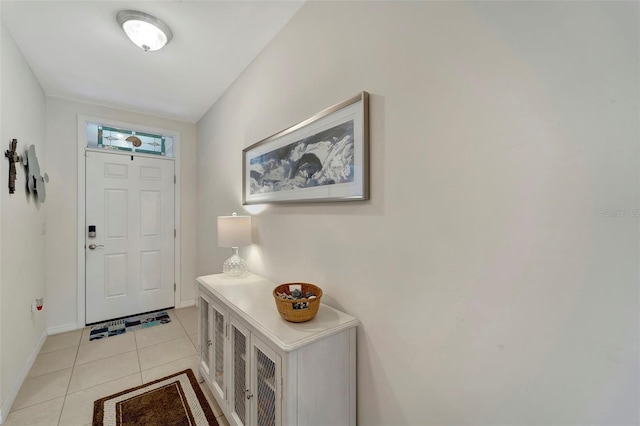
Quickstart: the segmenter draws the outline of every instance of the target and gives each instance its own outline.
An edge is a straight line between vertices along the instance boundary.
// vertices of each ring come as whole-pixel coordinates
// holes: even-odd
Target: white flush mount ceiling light
[[[117,13],[116,19],[124,31],[134,44],[146,51],[155,51],[160,49],[171,41],[173,34],[169,27],[162,21],[150,15],[143,12],[131,10],[124,10]]]

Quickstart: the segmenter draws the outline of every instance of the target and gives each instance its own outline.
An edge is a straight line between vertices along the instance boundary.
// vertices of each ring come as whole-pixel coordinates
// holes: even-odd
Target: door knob
[[[90,244],[88,247],[90,250],[95,250],[96,248],[100,248],[105,246],[103,245]]]

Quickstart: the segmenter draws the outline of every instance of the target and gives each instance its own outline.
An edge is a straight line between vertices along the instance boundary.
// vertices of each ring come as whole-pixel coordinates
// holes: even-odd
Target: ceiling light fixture
[[[131,10],[124,10],[117,13],[116,18],[118,22],[131,41],[145,51],[155,51],[160,49],[171,41],[173,34],[169,27],[162,21],[150,15],[143,12]]]

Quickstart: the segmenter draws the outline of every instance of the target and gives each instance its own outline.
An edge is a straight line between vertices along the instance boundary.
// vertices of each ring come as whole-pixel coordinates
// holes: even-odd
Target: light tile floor
[[[197,375],[197,309],[194,307],[169,311],[171,323],[90,342],[89,337],[90,328],[51,336],[47,338],[14,403],[4,425],[46,426],[83,426],[92,424],[93,402],[97,399],[165,376],[189,368]],[[202,388],[221,426],[228,426],[227,422],[206,385],[202,384]]]

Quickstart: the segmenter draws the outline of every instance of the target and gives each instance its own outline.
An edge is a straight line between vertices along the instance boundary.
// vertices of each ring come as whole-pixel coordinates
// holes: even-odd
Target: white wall
[[[17,164],[16,192],[10,196],[8,190],[8,162],[4,157],[4,151],[8,149],[10,140],[14,138],[18,140],[18,150],[22,154],[30,145],[34,145],[40,165],[46,164],[45,137],[45,96],[40,86],[13,39],[3,26],[1,30],[1,61],[2,65],[1,84],[2,123],[1,134],[2,160],[0,164],[0,214],[2,268],[0,272],[0,334],[2,338],[0,357],[0,409],[4,418],[8,414],[8,410],[45,337],[45,314],[40,312],[31,313],[31,302],[38,297],[45,297],[45,236],[42,232],[45,221],[46,205],[38,202],[26,192],[25,168],[21,164]]]
[[[638,210],[639,9],[637,3],[581,2],[308,2],[198,124],[198,274],[216,273],[229,252],[216,246],[215,216],[241,210],[241,149],[365,89],[371,93],[371,201],[336,204],[271,205],[254,217],[257,243],[243,252],[254,271],[279,282],[304,279],[322,286],[328,303],[358,317],[358,422],[365,425],[466,424],[498,425],[531,424],[638,424],[639,383]],[[608,210],[633,210],[611,217]]]
[[[195,184],[196,128],[195,124],[168,119],[51,97],[47,97],[47,142],[52,147],[48,154],[46,169],[50,176],[48,191],[47,289],[49,305],[47,320],[48,328],[63,328],[76,323],[77,309],[77,152],[77,115],[83,115],[174,130],[180,133],[180,154],[181,168],[179,180],[181,195],[181,300],[187,301],[196,297],[195,272]]]

